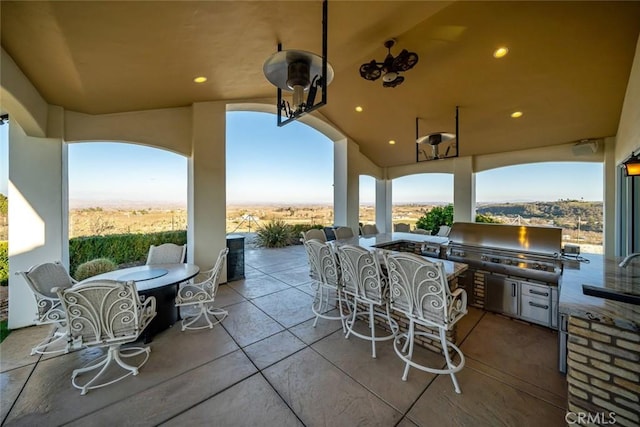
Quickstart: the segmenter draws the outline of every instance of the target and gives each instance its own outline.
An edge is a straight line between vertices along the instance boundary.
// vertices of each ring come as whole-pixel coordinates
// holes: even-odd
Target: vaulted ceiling
[[[640,28],[640,2],[584,1],[553,2],[499,1],[328,1],[328,59],[336,74],[328,89],[328,103],[318,111],[361,146],[361,151],[380,167],[415,163],[415,120],[420,117],[421,133],[455,131],[455,106],[460,106],[460,156],[475,155],[547,146],[615,135]],[[48,103],[83,113],[96,114],[186,106],[195,102],[275,97],[275,89],[262,74],[263,64],[281,42],[284,49],[298,49],[321,53],[322,1],[51,1],[1,1],[1,44]],[[382,43],[395,37],[394,55],[405,49],[419,54],[417,66],[403,74],[406,82],[395,88],[384,88],[381,81],[365,81],[358,72],[360,65],[375,59],[382,62],[387,52]],[[505,58],[495,59],[492,54],[499,45],[510,49]],[[209,81],[196,85],[192,78],[203,74]],[[518,120],[509,116],[516,109],[524,113]]]

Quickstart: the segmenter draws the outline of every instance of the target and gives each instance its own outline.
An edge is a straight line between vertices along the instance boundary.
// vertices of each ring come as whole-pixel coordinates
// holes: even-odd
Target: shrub
[[[7,320],[4,320],[0,321],[0,342],[2,342],[8,335],[12,331],[8,329],[8,322]]]
[[[75,280],[81,281],[91,277],[117,269],[117,265],[111,260],[106,258],[99,258],[84,263],[78,266],[75,272]]]
[[[150,245],[159,245],[163,243],[174,243],[180,245],[186,244],[186,231],[173,231],[143,234],[127,234],[100,236],[82,237],[70,239],[69,243],[70,265],[70,271],[74,271],[82,263],[99,258],[107,258],[113,260],[117,265],[136,262],[139,263],[144,263],[146,259]]]
[[[8,262],[8,241],[0,241],[0,286],[7,286],[8,284],[9,271]]]
[[[416,224],[416,228],[427,230],[431,230],[432,234],[437,233],[441,225],[446,225],[451,226],[453,222],[453,205],[450,204],[444,207],[440,207],[436,206],[429,211],[424,213],[426,214],[417,220]]]
[[[485,214],[477,213],[476,215],[475,222],[480,223],[503,223],[497,218],[496,218],[489,214]]]
[[[282,220],[272,220],[257,230],[257,234],[255,240],[256,245],[260,247],[275,248],[288,246],[293,238],[292,228]]]

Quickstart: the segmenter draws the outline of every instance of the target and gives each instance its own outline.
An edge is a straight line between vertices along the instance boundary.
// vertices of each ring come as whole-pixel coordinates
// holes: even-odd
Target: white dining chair
[[[349,317],[350,311],[345,305],[349,306],[343,291],[343,286],[340,267],[335,253],[330,244],[312,239],[304,242],[305,249],[308,257],[312,280],[311,286],[314,293],[314,299],[312,305],[312,311],[315,316],[313,327],[316,327],[318,319],[339,320],[342,325],[343,332],[346,332],[345,320]],[[338,308],[339,315],[328,314],[331,310]]]
[[[66,333],[66,314],[57,295],[53,288],[68,288],[77,283],[68,273],[60,261],[37,264],[26,271],[18,272],[25,280],[36,300],[36,313],[35,324],[40,325],[50,324],[54,328],[45,339],[31,349],[31,355],[38,354],[51,354],[69,351]]]
[[[451,229],[451,227],[446,225],[441,225],[436,235],[436,236],[443,237],[448,237],[450,233]]]
[[[467,293],[460,287],[451,292],[444,269],[444,264],[440,261],[432,261],[412,253],[399,253],[385,252],[385,259],[391,295],[391,309],[400,313],[408,319],[409,325],[406,333],[399,334],[394,343],[395,353],[406,363],[402,379],[406,382],[410,366],[433,374],[450,374],[456,393],[462,393],[455,374],[465,366],[465,358],[461,350],[453,343],[447,339],[446,334],[467,312]],[[446,362],[446,367],[431,367],[420,364],[413,359],[415,336],[423,336],[440,343]],[[438,330],[438,334],[415,330],[415,324]],[[457,365],[453,361],[449,349],[453,350],[459,358]],[[404,337],[405,344],[400,348],[400,343]]]
[[[361,234],[364,235],[374,235],[379,233],[379,232],[376,225],[374,224],[366,224],[361,227]]]
[[[149,249],[146,265],[167,264],[171,264],[184,263],[186,256],[186,245],[177,245],[173,243],[165,243],[160,245],[151,245]]]
[[[212,306],[215,301],[219,285],[220,275],[225,265],[229,249],[225,248],[220,251],[213,268],[199,273],[205,276],[204,280],[181,284],[174,302],[176,306],[182,308],[193,307],[197,312],[188,314],[188,310],[181,310],[182,322],[182,331],[189,329],[196,329],[213,328],[213,326],[223,321],[228,315],[228,311],[224,309]],[[201,319],[205,319],[206,323],[203,325],[197,323]]]
[[[390,316],[389,303],[389,290],[386,279],[383,273],[377,253],[358,246],[348,245],[341,245],[336,248],[338,254],[345,294],[353,299],[353,308],[351,317],[346,322],[347,332],[345,338],[354,335],[359,338],[371,341],[372,351],[372,358],[376,358],[376,342],[392,340],[398,332],[398,323]],[[367,319],[369,327],[369,335],[358,332],[355,328],[359,316]],[[375,317],[384,322],[390,333],[376,336]],[[366,310],[358,312],[359,304],[365,306]]]
[[[342,226],[341,226],[334,229],[334,232],[336,239],[344,239],[354,237],[354,233],[352,229],[350,227]]]
[[[394,231],[399,232],[410,232],[410,225],[406,223],[397,223],[395,224],[394,225]]]
[[[303,242],[307,240],[314,239],[318,240],[322,242],[326,242],[327,241],[327,237],[324,231],[320,229],[310,229],[305,232],[301,232],[301,237],[302,235]]]
[[[75,348],[86,347],[107,348],[106,355],[99,352],[90,353],[85,357],[93,357],[88,364],[72,371],[72,385],[81,390],[81,395],[85,395],[89,390],[104,387],[122,380],[130,375],[137,375],[139,368],[149,359],[150,347],[129,346],[122,348],[123,344],[131,343],[137,341],[141,333],[156,315],[156,299],[148,296],[142,304],[134,281],[124,282],[108,280],[89,280],[70,288],[54,288],[61,302],[67,318],[66,331],[71,342]],[[116,364],[125,374],[116,374],[112,369]],[[94,371],[98,372],[88,379],[86,374]],[[123,359],[136,360],[130,364]]]

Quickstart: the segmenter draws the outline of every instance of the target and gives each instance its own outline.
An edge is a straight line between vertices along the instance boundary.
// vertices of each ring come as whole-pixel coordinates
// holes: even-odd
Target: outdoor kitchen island
[[[626,268],[619,267],[620,259],[607,259],[600,255],[587,255],[583,257],[590,262],[578,264],[572,269],[570,264],[566,264],[559,295],[559,329],[560,371],[567,371],[568,393],[568,410],[577,417],[581,414],[589,415],[593,424],[613,424],[625,426],[640,426],[640,305],[583,294],[583,285],[593,286],[596,290],[605,291],[610,290],[638,296],[640,292],[640,259]],[[612,295],[615,299],[621,295]]]

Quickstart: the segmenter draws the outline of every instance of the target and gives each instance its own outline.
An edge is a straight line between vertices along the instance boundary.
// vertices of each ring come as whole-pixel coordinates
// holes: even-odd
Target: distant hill
[[[513,218],[520,217],[526,219],[539,219],[552,221],[554,225],[565,228],[576,228],[579,220],[581,230],[588,231],[602,232],[603,206],[603,202],[590,202],[574,200],[560,200],[553,202],[504,203],[479,205],[476,212],[486,215],[490,215],[496,217],[506,217]]]

